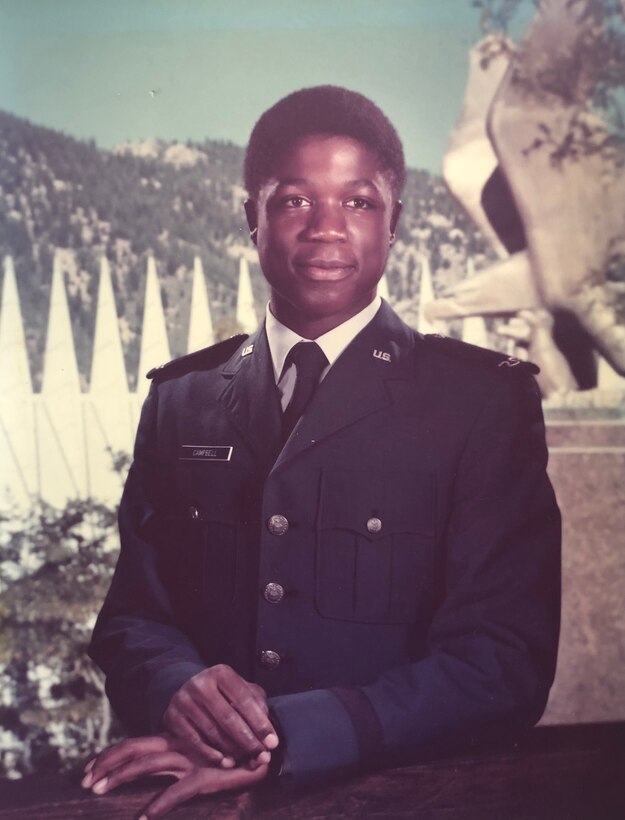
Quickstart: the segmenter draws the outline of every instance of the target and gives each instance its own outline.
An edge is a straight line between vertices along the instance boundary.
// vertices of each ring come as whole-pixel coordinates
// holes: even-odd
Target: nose
[[[310,210],[308,219],[305,227],[303,239],[313,242],[330,242],[345,241],[347,237],[347,228],[344,210],[340,204],[317,202]]]

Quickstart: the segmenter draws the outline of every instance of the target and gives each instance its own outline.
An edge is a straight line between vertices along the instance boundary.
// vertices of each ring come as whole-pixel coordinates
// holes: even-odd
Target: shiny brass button
[[[378,517],[373,517],[367,520],[366,527],[368,532],[372,534],[379,533],[382,528],[382,522]]]
[[[272,650],[262,650],[260,654],[260,661],[262,666],[267,669],[276,669],[280,665],[281,661],[280,655],[276,652]]]
[[[270,517],[267,522],[267,527],[270,533],[277,536],[281,536],[285,534],[289,527],[289,523],[286,517],[282,515],[277,514]]]
[[[265,587],[263,593],[265,600],[273,604],[279,603],[283,598],[285,593],[282,585],[274,582],[270,582]]]
[[[188,515],[190,519],[197,520],[199,517],[199,513],[198,509],[194,506],[190,506],[188,509]]]

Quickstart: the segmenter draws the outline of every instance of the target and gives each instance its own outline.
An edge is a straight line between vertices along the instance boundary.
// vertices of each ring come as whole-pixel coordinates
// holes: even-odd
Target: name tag
[[[233,446],[217,445],[181,445],[180,449],[179,460],[192,461],[230,461],[233,451]]]

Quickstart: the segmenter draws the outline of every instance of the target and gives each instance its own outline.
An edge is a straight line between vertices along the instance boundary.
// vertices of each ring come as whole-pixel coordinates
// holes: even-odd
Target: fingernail
[[[220,764],[223,768],[234,768],[236,764],[236,762],[233,758],[229,757],[223,757]]]
[[[146,815],[142,815],[137,819],[140,820],[148,820],[147,816]]]
[[[265,738],[264,742],[265,746],[269,749],[275,749],[279,744],[279,740],[278,736],[274,733],[269,733]]]
[[[81,786],[85,788],[89,788],[91,785],[93,781],[93,776],[89,771],[83,778],[81,782]]]
[[[89,772],[93,767],[95,763],[95,758],[92,758],[92,759],[88,761],[84,768],[84,772]]]
[[[100,794],[104,792],[108,783],[108,778],[104,778],[99,781],[94,785],[92,790],[97,793]]]
[[[264,751],[257,756],[256,761],[259,766],[264,765],[269,763],[271,759],[271,755],[269,751]]]

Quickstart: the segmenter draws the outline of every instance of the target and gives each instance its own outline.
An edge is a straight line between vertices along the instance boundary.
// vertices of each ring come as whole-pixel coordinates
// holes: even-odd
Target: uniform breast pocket
[[[363,472],[335,470],[323,472],[317,526],[316,561],[316,606],[322,616],[344,620],[378,623],[409,623],[415,620],[422,609],[427,607],[432,596],[435,505],[434,483],[428,475],[409,472]]]
[[[218,607],[231,603],[234,598],[239,547],[239,535],[240,525],[238,512],[228,500],[213,496],[208,503],[200,504],[191,500],[178,503],[172,515],[168,517],[166,524],[167,535],[164,547],[169,571],[168,581],[182,607],[192,604],[193,598],[199,595],[204,605]]]

